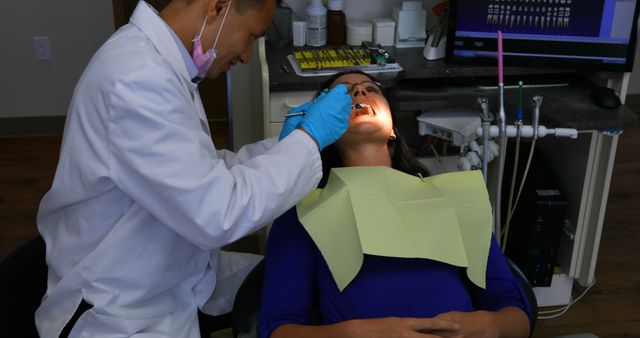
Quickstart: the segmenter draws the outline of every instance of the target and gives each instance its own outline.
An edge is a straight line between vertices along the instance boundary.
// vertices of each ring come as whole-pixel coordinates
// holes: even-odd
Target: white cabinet
[[[264,107],[263,116],[263,134],[264,138],[275,136],[279,135],[283,124],[284,116],[288,110],[304,103],[312,99],[315,94],[315,91],[300,91],[278,92],[271,93],[269,89],[269,75],[266,54],[265,39],[261,37],[258,41],[258,53],[260,64],[260,68],[262,87],[262,106]]]
[[[265,137],[278,136],[282,127],[284,118],[283,115],[290,109],[300,105],[310,100],[314,97],[315,93],[314,91],[293,91],[289,92],[278,92],[270,93],[268,99],[268,105],[264,105],[269,107],[268,111],[264,111],[266,116],[268,113],[268,119],[265,123]]]
[[[594,282],[596,265],[612,173],[619,136],[596,131],[589,130],[580,132],[578,139],[574,140],[562,138],[543,138],[539,144],[547,164],[558,182],[569,203],[567,214],[568,223],[564,227],[560,240],[556,261],[563,273],[555,275],[550,288],[540,287],[534,288],[540,306],[568,305],[570,299],[572,283],[576,279],[584,288]]]

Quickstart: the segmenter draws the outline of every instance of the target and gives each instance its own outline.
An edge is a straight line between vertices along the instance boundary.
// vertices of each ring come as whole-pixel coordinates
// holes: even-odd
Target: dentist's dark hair
[[[282,1],[280,0],[233,0],[233,4],[237,12],[241,15],[245,13],[247,9],[263,10],[265,3],[276,1],[277,4],[280,5]],[[169,1],[156,1],[148,0],[156,9],[160,10],[166,6]],[[189,5],[195,3],[200,0],[180,0]]]
[[[392,121],[394,125],[393,130],[396,137],[393,141],[390,139],[387,143],[392,162],[392,168],[403,172],[412,175],[425,177],[429,176],[427,169],[414,157],[399,130],[395,127],[396,119],[393,113],[393,108],[391,112]],[[331,169],[335,167],[343,167],[344,164],[335,143],[324,148],[321,152],[321,157],[323,169],[323,175],[319,184],[320,188],[325,186]],[[373,82],[379,85],[385,99],[389,100],[387,94],[386,88],[380,84],[378,80],[369,74],[356,70],[352,70],[334,74],[323,83],[315,96],[316,97],[326,89],[330,89],[336,80],[340,77],[347,74],[360,74],[366,76]]]
[[[238,13],[243,15],[248,8],[259,10],[263,9],[265,4],[269,2],[273,2],[276,0],[233,0],[235,4],[235,8]],[[276,3],[278,2],[277,0]]]

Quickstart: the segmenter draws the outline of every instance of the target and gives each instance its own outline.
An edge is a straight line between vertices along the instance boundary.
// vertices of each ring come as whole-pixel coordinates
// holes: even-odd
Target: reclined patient
[[[335,337],[527,337],[529,333],[530,306],[518,280],[514,278],[494,237],[487,234],[486,284],[482,288],[469,279],[465,268],[430,259],[389,257],[365,254],[359,272],[346,286],[339,286],[321,251],[299,220],[296,208],[292,208],[274,222],[268,238],[262,300],[258,328],[261,337],[282,338]],[[322,151],[324,176],[321,185],[326,184],[331,168],[373,166],[389,167],[407,174],[426,177],[428,173],[411,154],[394,125],[389,104],[380,85],[369,75],[359,72],[336,73],[320,90],[342,84],[347,86],[355,107],[352,113],[349,128],[339,141]],[[321,324],[311,324],[311,309],[319,305]],[[339,238],[344,235],[339,232],[330,235]]]

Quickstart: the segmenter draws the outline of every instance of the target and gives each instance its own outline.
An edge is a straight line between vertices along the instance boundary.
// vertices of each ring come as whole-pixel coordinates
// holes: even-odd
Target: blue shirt
[[[436,261],[425,259],[396,258],[366,255],[360,272],[344,290],[340,292],[318,248],[298,220],[294,207],[274,222],[268,239],[261,310],[258,322],[260,337],[269,337],[276,328],[286,323],[310,324],[310,313],[314,300],[318,302],[323,325],[354,319],[378,318],[391,316],[429,318],[448,311],[470,311],[481,310],[496,311],[508,306],[520,307],[531,317],[530,306],[518,280],[514,277],[496,241],[492,238],[486,274],[486,289],[479,288],[468,280],[465,269]]]

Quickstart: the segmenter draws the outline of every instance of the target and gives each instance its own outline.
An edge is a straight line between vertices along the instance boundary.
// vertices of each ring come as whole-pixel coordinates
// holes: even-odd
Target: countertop
[[[483,89],[473,84],[474,80],[480,79],[485,80],[493,78],[497,82],[497,68],[490,66],[464,66],[447,64],[443,60],[429,61],[422,56],[422,48],[406,48],[398,49],[385,47],[404,69],[398,73],[385,73],[375,74],[376,78],[390,89],[390,97],[395,103],[396,111],[421,111],[443,109],[480,110],[476,99],[481,96],[488,96],[492,112],[498,112],[498,89]],[[523,106],[526,116],[531,110],[531,96],[540,95],[544,96],[540,123],[549,127],[575,128],[581,130],[623,129],[637,124],[638,116],[634,111],[623,105],[616,109],[606,109],[595,106],[589,97],[589,92],[598,85],[575,71],[516,67],[505,67],[504,71],[505,77],[523,78],[526,84],[528,78],[561,77],[568,85],[559,87],[525,88],[523,92]],[[286,57],[291,53],[292,48],[274,46],[267,43],[266,47],[270,87],[271,92],[315,90],[330,76],[302,77],[296,74]],[[505,108],[509,116],[516,110],[518,99],[517,89],[505,89]],[[281,66],[286,65],[288,72]]]

